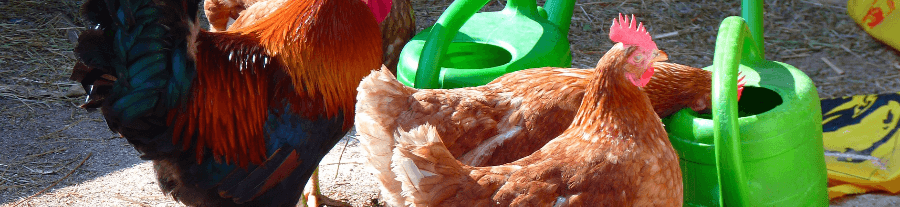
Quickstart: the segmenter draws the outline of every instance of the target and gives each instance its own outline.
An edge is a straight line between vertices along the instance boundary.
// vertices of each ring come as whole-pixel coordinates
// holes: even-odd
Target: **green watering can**
[[[569,67],[571,63],[570,47],[567,37],[575,0],[547,0],[543,8],[536,6],[535,0],[509,0],[503,10],[495,12],[486,12],[475,14],[490,0],[457,0],[450,5],[433,26],[426,29],[415,36],[405,46],[401,52],[398,67],[398,80],[406,85],[417,88],[454,88],[483,85],[506,73],[524,69],[550,66],[557,67]]]
[[[712,83],[712,114],[699,114],[691,110],[682,110],[663,120],[673,146],[679,154],[684,186],[684,205],[690,206],[828,206],[826,170],[823,153],[822,115],[817,91],[811,79],[793,66],[784,63],[764,60],[762,24],[762,0],[743,0],[742,17],[727,17],[720,26],[716,44],[713,65],[704,69],[714,71]],[[738,70],[745,76],[745,87],[741,99],[737,102],[736,89]]]

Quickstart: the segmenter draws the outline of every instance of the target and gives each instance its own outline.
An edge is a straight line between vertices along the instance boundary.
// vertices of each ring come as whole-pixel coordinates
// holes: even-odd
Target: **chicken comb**
[[[633,13],[630,20],[619,12],[619,17],[613,20],[609,34],[610,40],[629,45],[637,45],[638,47],[652,49],[658,49],[656,43],[652,41],[651,37],[642,24],[635,21]]]
[[[744,90],[745,80],[744,82],[745,75],[741,75],[743,74],[739,71],[738,75],[739,75],[737,91],[737,100],[739,101],[742,95],[742,91]]]

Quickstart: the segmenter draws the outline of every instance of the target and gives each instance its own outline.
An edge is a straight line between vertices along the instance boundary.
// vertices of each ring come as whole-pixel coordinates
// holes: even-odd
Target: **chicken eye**
[[[644,58],[643,54],[637,54],[633,56],[633,61],[636,63],[641,63]]]

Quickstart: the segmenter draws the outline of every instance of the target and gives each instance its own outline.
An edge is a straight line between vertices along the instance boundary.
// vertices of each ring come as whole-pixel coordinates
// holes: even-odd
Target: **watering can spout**
[[[519,13],[525,16],[532,17],[540,16],[539,15],[535,1],[531,0],[509,0],[506,5],[503,11],[506,12]]]
[[[549,21],[558,27],[560,31],[564,36],[568,35],[571,19],[573,12],[575,1],[573,0],[547,0],[543,7],[547,12]]]

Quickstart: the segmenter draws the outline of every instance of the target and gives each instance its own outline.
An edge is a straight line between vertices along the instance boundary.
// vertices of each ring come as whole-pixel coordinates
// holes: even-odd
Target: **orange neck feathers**
[[[380,30],[372,14],[364,3],[358,0],[289,0],[279,9],[253,25],[234,32],[213,33],[201,32],[197,37],[196,47],[197,77],[192,83],[191,100],[186,102],[185,107],[169,111],[168,123],[173,127],[173,142],[182,144],[185,149],[194,148],[198,162],[202,160],[204,152],[208,150],[216,160],[236,164],[243,167],[250,163],[261,164],[266,158],[264,126],[269,108],[278,104],[271,101],[289,101],[294,112],[309,118],[317,118],[321,115],[331,118],[343,112],[343,128],[348,131],[352,127],[358,83],[372,70],[380,68],[382,56]],[[280,90],[293,86],[293,91]]]
[[[626,58],[634,51],[636,47],[626,47],[621,43],[616,45],[602,57],[595,69],[597,74],[587,87],[584,97],[571,126],[569,131],[581,134],[591,134],[604,133],[608,137],[615,137],[628,138],[619,135],[639,134],[638,130],[643,130],[649,127],[638,126],[642,123],[652,123],[653,119],[658,119],[653,110],[648,97],[636,86],[625,77]]]
[[[235,32],[244,33],[253,33],[259,36],[261,44],[267,49],[270,56],[277,56],[285,67],[285,72],[293,82],[297,93],[313,99],[322,99],[327,117],[332,117],[343,111],[345,120],[344,128],[349,129],[352,125],[355,106],[356,89],[361,79],[372,70],[380,68],[382,55],[381,46],[381,35],[379,26],[366,4],[358,0],[297,0],[287,2],[277,11],[261,20],[255,25]]]
[[[281,66],[266,56],[262,48],[255,46],[255,39],[219,33],[202,32],[198,34],[196,59],[197,75],[193,82],[189,96],[192,100],[186,101],[183,108],[173,108],[168,114],[168,122],[173,128],[173,142],[182,145],[184,149],[195,148],[198,163],[202,161],[204,152],[208,150],[217,161],[237,164],[243,167],[250,163],[261,164],[266,156],[265,152],[264,125],[272,93],[271,89],[272,75]],[[191,139],[196,135],[195,142]]]

